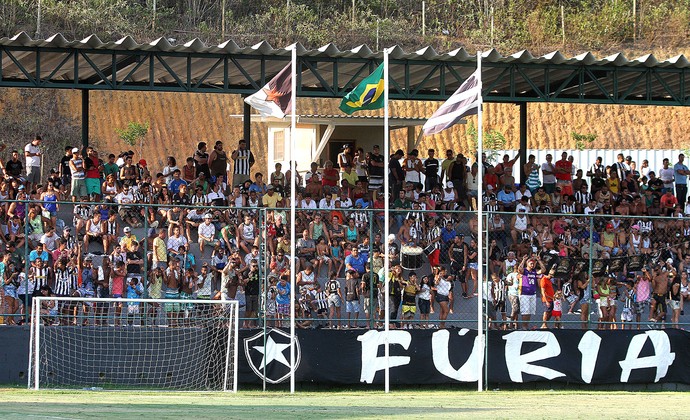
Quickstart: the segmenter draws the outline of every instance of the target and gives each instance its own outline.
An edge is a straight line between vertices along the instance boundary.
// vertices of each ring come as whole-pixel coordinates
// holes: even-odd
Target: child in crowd
[[[419,308],[420,314],[420,324],[421,328],[429,328],[429,317],[431,305],[431,292],[430,277],[426,275],[422,277],[418,292],[417,293],[417,304]]]
[[[329,315],[330,323],[329,327],[332,328],[339,329],[341,324],[341,309],[342,295],[339,282],[336,277],[336,273],[332,272],[329,279],[325,285],[325,289],[328,299]]]
[[[143,287],[139,281],[138,277],[132,277],[129,282],[127,288],[127,293],[126,295],[127,299],[140,299],[143,293]],[[138,318],[140,313],[140,301],[132,302],[131,301],[127,303],[127,322],[129,326],[133,325],[135,318]]]
[[[561,321],[562,313],[563,297],[563,293],[560,289],[554,293],[554,304],[552,312],[552,315],[554,319],[554,328],[558,329],[562,328]]]
[[[497,314],[500,312],[502,321],[500,329],[507,329],[506,302],[506,285],[504,281],[496,274],[491,274],[492,281],[490,285],[489,295],[491,296],[491,300],[493,303],[495,313]]]

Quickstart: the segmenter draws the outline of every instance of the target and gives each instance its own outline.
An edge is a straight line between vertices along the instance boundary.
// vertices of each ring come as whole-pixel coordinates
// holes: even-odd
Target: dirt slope
[[[156,168],[163,166],[166,155],[173,155],[180,160],[192,153],[198,141],[210,142],[220,139],[231,145],[242,136],[242,119],[235,116],[242,114],[242,102],[240,96],[216,94],[177,94],[173,93],[93,91],[91,95],[91,136],[102,150],[117,152],[128,148],[116,137],[115,128],[124,128],[129,121],[150,121],[151,129],[143,156]],[[537,148],[574,148],[569,132],[595,133],[598,137],[596,148],[677,148],[690,143],[690,109],[677,107],[528,104],[529,146]],[[518,148],[519,122],[519,109],[516,105],[487,103],[485,107],[484,120],[485,130],[495,129],[503,133],[508,140],[507,148]],[[450,148],[467,153],[471,152],[472,144],[465,132],[466,126],[458,126],[438,135],[424,138],[419,148],[424,149],[431,147],[441,150]],[[411,117],[428,116],[441,104],[436,102],[393,102],[390,115]],[[298,113],[307,114],[341,113],[337,110],[338,101],[317,99],[298,99]],[[252,149],[258,161],[258,168],[265,168],[267,129],[264,123],[252,123]],[[79,91],[59,91],[64,97],[64,112],[79,118],[81,104]],[[405,132],[399,132],[392,137],[393,147],[405,148]],[[9,90],[2,90],[0,94],[7,95]],[[372,116],[383,114],[371,111]]]

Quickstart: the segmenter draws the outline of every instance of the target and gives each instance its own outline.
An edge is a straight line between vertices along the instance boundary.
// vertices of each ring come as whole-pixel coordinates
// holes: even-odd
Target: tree
[[[574,132],[571,132],[571,136],[575,143],[575,149],[581,151],[585,149],[589,146],[596,140],[597,136],[594,134],[582,134]]]
[[[500,151],[504,150],[507,142],[505,136],[499,131],[493,129],[487,132],[484,132],[483,137],[483,147],[487,162],[493,162],[500,155]],[[467,123],[466,135],[469,136],[475,150],[478,149],[478,133],[476,128],[472,121]]]
[[[131,147],[139,147],[139,156],[142,156],[143,150],[144,140],[150,128],[150,123],[147,121],[142,123],[130,121],[125,129],[116,128],[115,130],[118,137]]]

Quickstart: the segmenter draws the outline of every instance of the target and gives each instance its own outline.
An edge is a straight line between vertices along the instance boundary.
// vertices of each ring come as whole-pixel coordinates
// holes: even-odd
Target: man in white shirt
[[[42,140],[41,135],[36,135],[34,139],[24,147],[26,160],[27,188],[30,192],[32,188],[31,187],[41,183],[41,170],[40,172],[42,153],[40,147]]]
[[[204,222],[199,225],[198,230],[198,239],[199,243],[200,251],[203,254],[205,244],[209,244],[214,246],[218,244],[218,241],[215,237],[215,226],[211,223],[212,215],[207,213],[203,216]]]
[[[552,161],[552,155],[547,153],[546,158],[546,162],[541,165],[544,191],[551,195],[555,190],[556,180],[555,174],[556,170],[555,166]]]
[[[664,157],[663,162],[663,168],[659,170],[659,178],[664,182],[663,192],[669,190],[673,191],[675,172],[673,168],[669,166],[669,159]]]

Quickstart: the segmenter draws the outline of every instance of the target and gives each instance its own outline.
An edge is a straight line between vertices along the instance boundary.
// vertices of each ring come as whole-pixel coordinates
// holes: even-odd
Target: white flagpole
[[[390,209],[389,184],[390,149],[389,128],[389,98],[388,87],[389,89],[388,49],[384,49],[383,54],[383,58],[384,68],[383,72],[384,82],[384,143],[383,147],[384,153],[384,254],[384,287],[385,299],[384,322],[385,370],[385,393],[390,392],[390,377],[389,348],[390,316],[389,312],[390,298],[389,287],[390,289],[389,277],[390,267],[389,244],[388,237],[390,233],[389,224]]]
[[[483,310],[484,288],[484,258],[488,257],[484,254],[483,213],[483,161],[482,157],[483,153],[483,133],[482,112],[483,100],[481,92],[482,87],[481,66],[481,51],[477,51],[477,71],[479,79],[479,85],[480,93],[478,97],[477,121],[478,141],[477,159],[478,167],[478,193],[477,204],[478,226],[477,245],[478,243],[478,275],[477,280],[479,284],[477,286],[478,293],[477,310],[477,315],[478,319],[477,324],[478,338],[482,352],[480,357],[477,357],[478,387],[479,392],[483,391],[483,371],[485,340],[483,328],[484,318]]]
[[[291,372],[290,377],[290,390],[291,394],[295,392],[295,294],[296,280],[295,265],[295,243],[296,239],[295,226],[295,209],[296,205],[295,201],[296,191],[296,166],[295,162],[296,158],[295,147],[296,117],[297,65],[297,53],[296,44],[292,46],[292,55],[291,60],[292,64],[291,95],[291,112],[290,145],[290,168],[291,172],[290,183],[290,251],[291,255],[290,262],[290,368]]]

